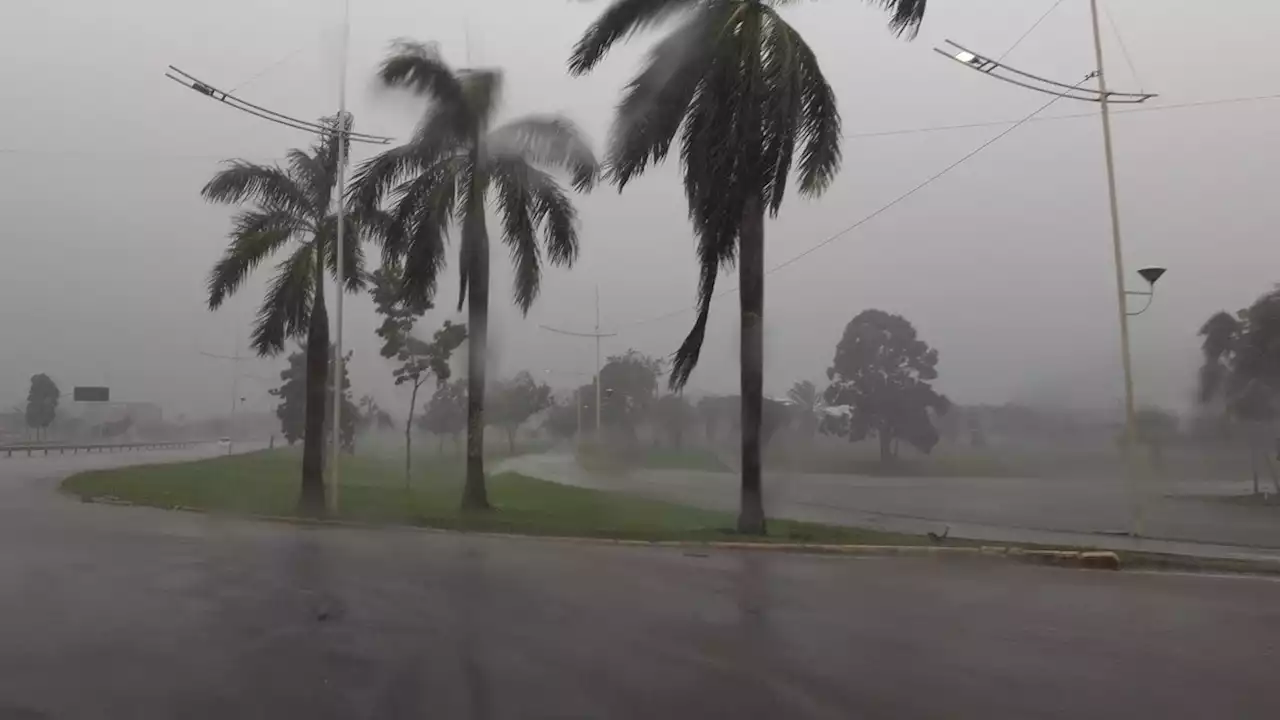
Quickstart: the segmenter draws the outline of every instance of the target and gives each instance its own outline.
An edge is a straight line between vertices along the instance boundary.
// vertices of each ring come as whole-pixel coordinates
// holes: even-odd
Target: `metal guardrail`
[[[28,458],[37,453],[47,456],[54,452],[60,454],[86,452],[110,453],[160,449],[176,449],[217,442],[216,440],[190,440],[184,441],[119,443],[69,444],[35,444],[0,446],[0,452],[6,457],[13,457],[14,453],[25,453]]]

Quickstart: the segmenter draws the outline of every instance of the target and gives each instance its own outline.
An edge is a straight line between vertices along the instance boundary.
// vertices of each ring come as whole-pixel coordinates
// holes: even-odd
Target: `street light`
[[[1141,314],[1149,308],[1153,300],[1154,296],[1155,283],[1168,271],[1164,268],[1160,267],[1148,267],[1137,270],[1138,274],[1148,283],[1148,290],[1125,290],[1126,296],[1139,296],[1147,298],[1147,302],[1139,309],[1135,311],[1126,311],[1127,316],[1136,316]]]
[[[937,52],[972,69],[1020,87],[1071,99],[1099,103],[1100,109],[1110,212],[1125,398],[1125,432],[1123,448],[1130,492],[1135,499],[1132,535],[1142,536],[1142,517],[1141,498],[1136,490],[1132,465],[1132,448],[1136,439],[1136,422],[1128,318],[1147,310],[1154,292],[1154,284],[1164,272],[1162,268],[1145,268],[1141,273],[1151,287],[1146,292],[1126,290],[1122,251],[1121,223],[1117,193],[1109,103],[1139,104],[1157,96],[1146,92],[1126,93],[1111,91],[1107,86],[1097,0],[1090,0],[1091,20],[1097,69],[1090,75],[1099,81],[1096,90],[1054,81],[1013,68],[996,59],[981,55],[950,40],[945,41],[952,49],[934,48]],[[1131,314],[1126,298],[1131,294],[1146,295],[1149,303],[1140,310]]]

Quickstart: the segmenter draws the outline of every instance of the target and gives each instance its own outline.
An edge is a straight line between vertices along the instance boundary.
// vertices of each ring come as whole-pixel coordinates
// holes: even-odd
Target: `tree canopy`
[[[634,439],[636,427],[645,419],[657,395],[659,378],[663,371],[662,361],[632,349],[625,353],[609,357],[600,372],[601,392],[601,420],[606,428],[614,428],[630,439]]]
[[[939,440],[929,412],[944,413],[950,408],[949,400],[934,390],[930,382],[937,378],[938,353],[917,337],[916,329],[903,317],[875,309],[860,312],[847,326],[837,346],[832,366],[826,372],[831,383],[824,393],[824,401],[829,407],[843,409],[839,414],[828,415],[823,423],[823,431],[858,441],[873,435],[879,439],[882,461],[895,458],[894,439],[904,440],[922,452],[929,453]]]
[[[488,417],[490,424],[504,429],[508,436],[510,450],[514,452],[516,434],[520,426],[536,414],[551,406],[551,391],[549,385],[537,383],[529,372],[521,372],[512,379],[496,383],[489,397]]]
[[[41,373],[31,376],[29,391],[25,411],[25,421],[27,426],[36,430],[42,436],[56,418],[61,392],[55,382],[46,374]]]
[[[280,399],[275,413],[280,422],[281,431],[287,442],[291,445],[304,437],[306,410],[306,352],[304,347],[288,355],[288,366],[279,373],[281,382],[280,386],[268,390],[269,394]],[[360,408],[353,402],[348,367],[352,354],[349,350],[345,355],[344,364],[342,419],[341,441],[345,449],[351,451],[354,447],[356,426],[360,421]],[[324,426],[326,434],[332,426],[332,378],[325,389],[325,403]],[[333,356],[333,349],[330,345],[329,358]]]
[[[1198,390],[1199,400],[1205,404],[1217,403],[1228,416],[1239,421],[1254,422],[1270,420],[1277,416],[1277,395],[1280,390],[1280,287],[1259,297],[1254,303],[1232,315],[1222,310],[1210,317],[1201,328],[1203,364],[1200,368]]]

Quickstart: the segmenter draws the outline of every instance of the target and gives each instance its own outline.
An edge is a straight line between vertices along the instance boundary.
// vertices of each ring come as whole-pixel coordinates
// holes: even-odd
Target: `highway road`
[[[1040,478],[890,477],[770,472],[765,477],[766,512],[774,516],[911,533],[940,532],[949,527],[952,536],[994,541],[1084,545],[1115,549],[1181,553],[1217,557],[1280,559],[1280,511],[1274,507],[1247,507],[1205,497],[1248,492],[1248,484],[1187,482],[1148,488],[1144,505],[1144,540],[1119,536],[1132,529],[1133,500],[1122,481],[1111,478],[1044,479]],[[590,475],[566,452],[515,457],[501,467],[536,477],[590,488],[621,491],[714,509],[736,511],[739,499],[739,479],[736,473],[637,470],[624,475]]]
[[[192,451],[0,463],[0,718],[591,718],[974,718],[1274,718],[1280,639],[1280,582],[1256,579],[1061,570],[982,561],[810,557],[736,552],[699,552],[484,537],[402,530],[316,529],[156,510],[83,504],[53,492],[59,476],[94,465],[193,457]]]

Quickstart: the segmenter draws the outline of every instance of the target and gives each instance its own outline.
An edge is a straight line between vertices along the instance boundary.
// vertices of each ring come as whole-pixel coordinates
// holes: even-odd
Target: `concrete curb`
[[[1006,546],[961,546],[853,545],[775,542],[646,540],[583,536],[566,536],[460,530],[412,525],[381,525],[350,520],[320,519],[270,515],[246,515],[245,519],[313,527],[328,527],[358,529],[374,529],[455,534],[504,539],[520,538],[563,543],[702,550],[719,550],[872,557],[914,556],[941,559],[962,559],[1000,558],[1027,563],[1072,568],[1115,570],[1122,569],[1119,554],[1107,551],[1035,550]],[[81,502],[208,514],[205,510],[184,506],[163,507],[136,503],[109,496],[80,496]]]

